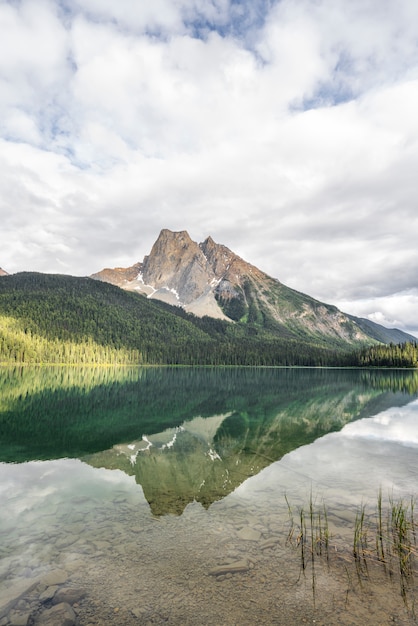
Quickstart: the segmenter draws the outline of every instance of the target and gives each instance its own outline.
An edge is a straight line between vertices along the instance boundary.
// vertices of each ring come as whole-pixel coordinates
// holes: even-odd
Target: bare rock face
[[[258,270],[241,259],[225,246],[215,243],[210,236],[201,245],[194,242],[186,231],[173,232],[167,229],[163,229],[153,246],[149,255],[145,256],[142,263],[137,263],[128,268],[105,269],[91,276],[95,279],[109,282],[122,288],[139,292],[150,298],[156,298],[182,307],[198,316],[207,315],[217,318],[230,319],[222,310],[218,302],[220,295],[225,299],[239,295],[234,286],[241,283],[248,271],[261,274]]]
[[[91,278],[92,278],[113,284],[123,287],[125,285],[136,279],[142,268],[142,263],[137,263],[132,266],[128,268],[112,268],[114,269],[106,268],[99,272],[92,275]]]
[[[197,243],[193,242],[186,231],[173,232],[164,228],[153,246],[150,255],[144,258],[142,270],[142,278],[145,283],[151,285],[157,290],[164,290],[171,291],[182,304],[189,304],[210,290],[210,285],[214,277],[212,270],[205,256]]]
[[[143,263],[137,263],[128,268],[105,269],[90,277],[111,283],[129,290],[134,290],[144,293],[149,297],[161,299],[184,307],[188,310],[205,312],[209,306],[211,316],[224,317],[216,301],[217,297],[229,298],[236,297],[248,277],[258,280],[268,278],[265,274],[242,259],[225,246],[217,243],[210,237],[200,244],[195,243],[186,231],[174,232],[164,228],[153,246],[149,255],[144,257]]]
[[[225,246],[220,244],[216,244],[210,236],[204,242],[199,245],[201,249],[208,261],[215,275],[216,279],[226,281],[233,285],[241,285],[243,281],[249,276],[259,279],[265,278],[266,274],[254,266],[245,261]]]
[[[172,293],[178,302],[174,302],[199,315],[199,310],[216,317],[226,317],[220,313],[217,298],[227,299],[239,296],[248,277],[258,280],[267,278],[265,274],[239,257],[224,245],[216,244],[210,236],[201,244],[194,243],[186,231],[174,232],[164,229],[160,234],[151,251],[150,255],[145,257],[142,267],[142,279],[145,285],[151,285],[156,290],[151,296],[168,300],[167,294]],[[214,316],[215,308],[218,312]],[[210,312],[207,311],[210,304]]]
[[[333,306],[327,305],[289,288],[242,259],[224,245],[218,244],[210,237],[200,244],[194,242],[186,231],[174,232],[164,228],[160,233],[149,254],[144,260],[128,268],[104,269],[92,277],[176,305],[199,316],[206,315],[231,321],[247,322],[259,328],[268,326],[285,338],[306,333],[311,337],[329,337],[352,341],[365,340],[366,336],[358,325]]]
[[[8,272],[7,272],[0,267],[0,276],[4,276],[8,275]]]
[[[216,281],[214,292],[216,298],[225,302],[237,299],[243,302],[245,301],[244,289],[249,281],[255,281],[260,284],[273,280],[269,278],[266,274],[254,266],[245,261],[225,246],[220,244],[216,244],[210,236],[200,246],[200,247],[213,271]]]

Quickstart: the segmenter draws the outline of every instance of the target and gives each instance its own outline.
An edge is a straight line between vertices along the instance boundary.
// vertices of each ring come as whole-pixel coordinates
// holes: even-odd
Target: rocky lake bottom
[[[55,535],[50,531],[44,536],[39,532],[35,540],[44,546],[43,565],[35,558],[27,560],[24,571],[19,571],[19,580],[7,579],[8,572],[3,569],[10,598],[7,613],[0,620],[1,625],[33,624],[38,626],[132,624],[287,624],[407,624],[415,623],[413,611],[401,598],[398,581],[385,577],[381,568],[375,568],[360,580],[348,554],[331,554],[330,563],[318,558],[315,567],[315,588],[313,592],[311,563],[302,573],[299,554],[286,543],[286,533],[276,517],[260,517],[257,510],[249,511],[236,503],[210,516],[198,505],[190,505],[182,519],[151,520],[137,524],[138,511],[121,496],[104,508],[98,505],[90,515],[79,512],[81,502],[74,502],[72,518],[63,520],[66,530],[62,532],[58,514]],[[205,535],[200,531],[204,517]],[[12,575],[13,560],[9,566]]]

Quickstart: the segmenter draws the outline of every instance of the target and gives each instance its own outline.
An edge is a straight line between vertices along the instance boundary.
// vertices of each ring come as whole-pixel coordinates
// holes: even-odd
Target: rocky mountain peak
[[[204,252],[207,253],[217,246],[217,245],[214,241],[211,236],[208,236],[203,243],[198,244]]]
[[[225,246],[220,244],[216,244],[212,238],[208,237],[204,242],[199,245],[208,262],[211,267],[216,278],[220,279],[224,278],[225,274],[228,270],[232,262],[237,258],[235,254]]]
[[[186,249],[187,247],[197,245],[192,240],[186,230],[178,231],[172,231],[168,229],[162,229],[151,250],[151,254],[163,251],[167,251],[171,248],[176,248],[174,249],[182,248]]]
[[[225,246],[217,243],[209,236],[200,244],[193,241],[186,230],[175,232],[164,228],[160,233],[149,254],[144,259],[128,268],[106,269],[91,276],[93,278],[114,284],[122,288],[138,292],[149,298],[154,298],[179,306],[198,316],[208,316],[251,325],[253,333],[277,333],[281,338],[294,340],[305,336],[310,341],[323,341],[325,337],[332,341],[357,342],[372,337],[386,342],[388,331],[368,321],[353,318],[339,311],[335,306],[327,305],[284,285],[244,260]]]
[[[164,228],[153,246],[149,256],[145,257],[142,268],[142,279],[146,285],[152,285],[155,290],[165,290],[174,294],[181,303],[188,304],[200,296],[206,291],[207,287],[213,276],[207,260],[197,243],[192,241],[187,231],[173,232]]]
[[[230,312],[226,313],[219,304],[237,298],[243,298],[243,288],[250,278],[263,283],[268,277],[262,272],[245,261],[224,245],[216,243],[210,235],[199,245],[193,241],[186,230],[174,232],[168,229],[162,229],[149,254],[145,256],[142,263],[138,263],[128,268],[105,269],[91,276],[96,279],[112,283],[124,288],[142,292],[150,298],[155,298],[174,304],[182,306],[187,310],[196,314],[229,319]]]
[[[263,279],[266,275],[257,268],[244,260],[225,246],[221,244],[216,244],[212,238],[208,237],[200,246],[212,269],[216,278],[219,280],[227,281],[234,285],[241,284],[249,275],[259,279]]]
[[[192,241],[187,231],[182,231],[174,232],[167,229],[162,229],[152,248],[150,254],[144,258],[144,271],[150,271],[153,264],[157,262],[167,264],[167,261],[179,263],[198,254],[198,247],[196,243]]]

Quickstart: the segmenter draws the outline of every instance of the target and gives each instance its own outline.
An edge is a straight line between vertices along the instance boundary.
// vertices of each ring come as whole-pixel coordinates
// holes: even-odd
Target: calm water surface
[[[376,565],[361,581],[350,559],[353,523],[361,505],[369,517],[375,517],[377,495],[380,489],[385,503],[401,500],[409,504],[416,494],[418,473],[418,372],[306,369],[173,368],[0,368],[0,624],[13,623],[10,610],[1,615],[2,599],[23,581],[37,580],[50,571],[61,570],[68,586],[85,589],[86,596],[75,604],[79,624],[301,624],[364,624],[414,623],[415,582],[408,580],[408,600],[401,596],[396,576],[389,577]],[[320,557],[302,572],[298,541],[287,542],[292,520],[309,510],[326,512],[333,553],[328,560]],[[42,623],[42,610],[30,617],[35,624]]]

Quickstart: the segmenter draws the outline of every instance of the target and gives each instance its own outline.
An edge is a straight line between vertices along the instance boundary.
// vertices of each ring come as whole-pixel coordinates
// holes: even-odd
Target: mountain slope
[[[112,361],[158,363],[174,358],[175,353],[196,343],[202,346],[212,341],[208,335],[188,321],[161,309],[154,303],[139,295],[126,292],[112,285],[85,278],[24,272],[0,278],[0,353],[4,360],[62,362],[98,362],[108,358]]]
[[[352,315],[347,316],[352,320],[370,337],[379,342],[386,344],[393,343],[397,344],[407,341],[411,341],[415,342],[416,338],[398,329],[394,328],[389,329],[379,324],[367,319],[356,317]]]
[[[393,331],[343,313],[334,306],[328,305],[288,287],[242,259],[225,246],[215,243],[210,236],[201,244],[194,243],[186,231],[175,232],[163,229],[149,254],[143,260],[128,268],[105,269],[91,276],[95,279],[115,284],[127,290],[133,290],[144,294],[150,299],[158,299],[178,306],[199,316],[206,315],[247,325],[255,332],[264,331],[283,338],[329,345],[334,345],[414,340],[412,336],[397,330]]]
[[[312,343],[307,340],[290,341],[262,330],[254,335],[253,328],[207,317],[199,318],[167,303],[150,300],[138,294],[127,292],[115,286],[87,278],[25,272],[0,278],[0,363],[108,363],[215,365],[314,365],[334,362],[334,351],[323,342]]]
[[[100,364],[121,363],[144,364],[225,365],[275,366],[280,365],[361,365],[378,363],[388,366],[415,367],[417,360],[417,345],[407,344],[405,348],[397,347],[389,353],[353,351],[353,346],[362,347],[365,343],[355,344],[324,335],[285,333],[286,327],[263,325],[247,321],[235,323],[206,316],[200,318],[186,312],[183,308],[145,297],[96,280],[67,276],[30,273],[0,277],[0,363],[80,363]]]

